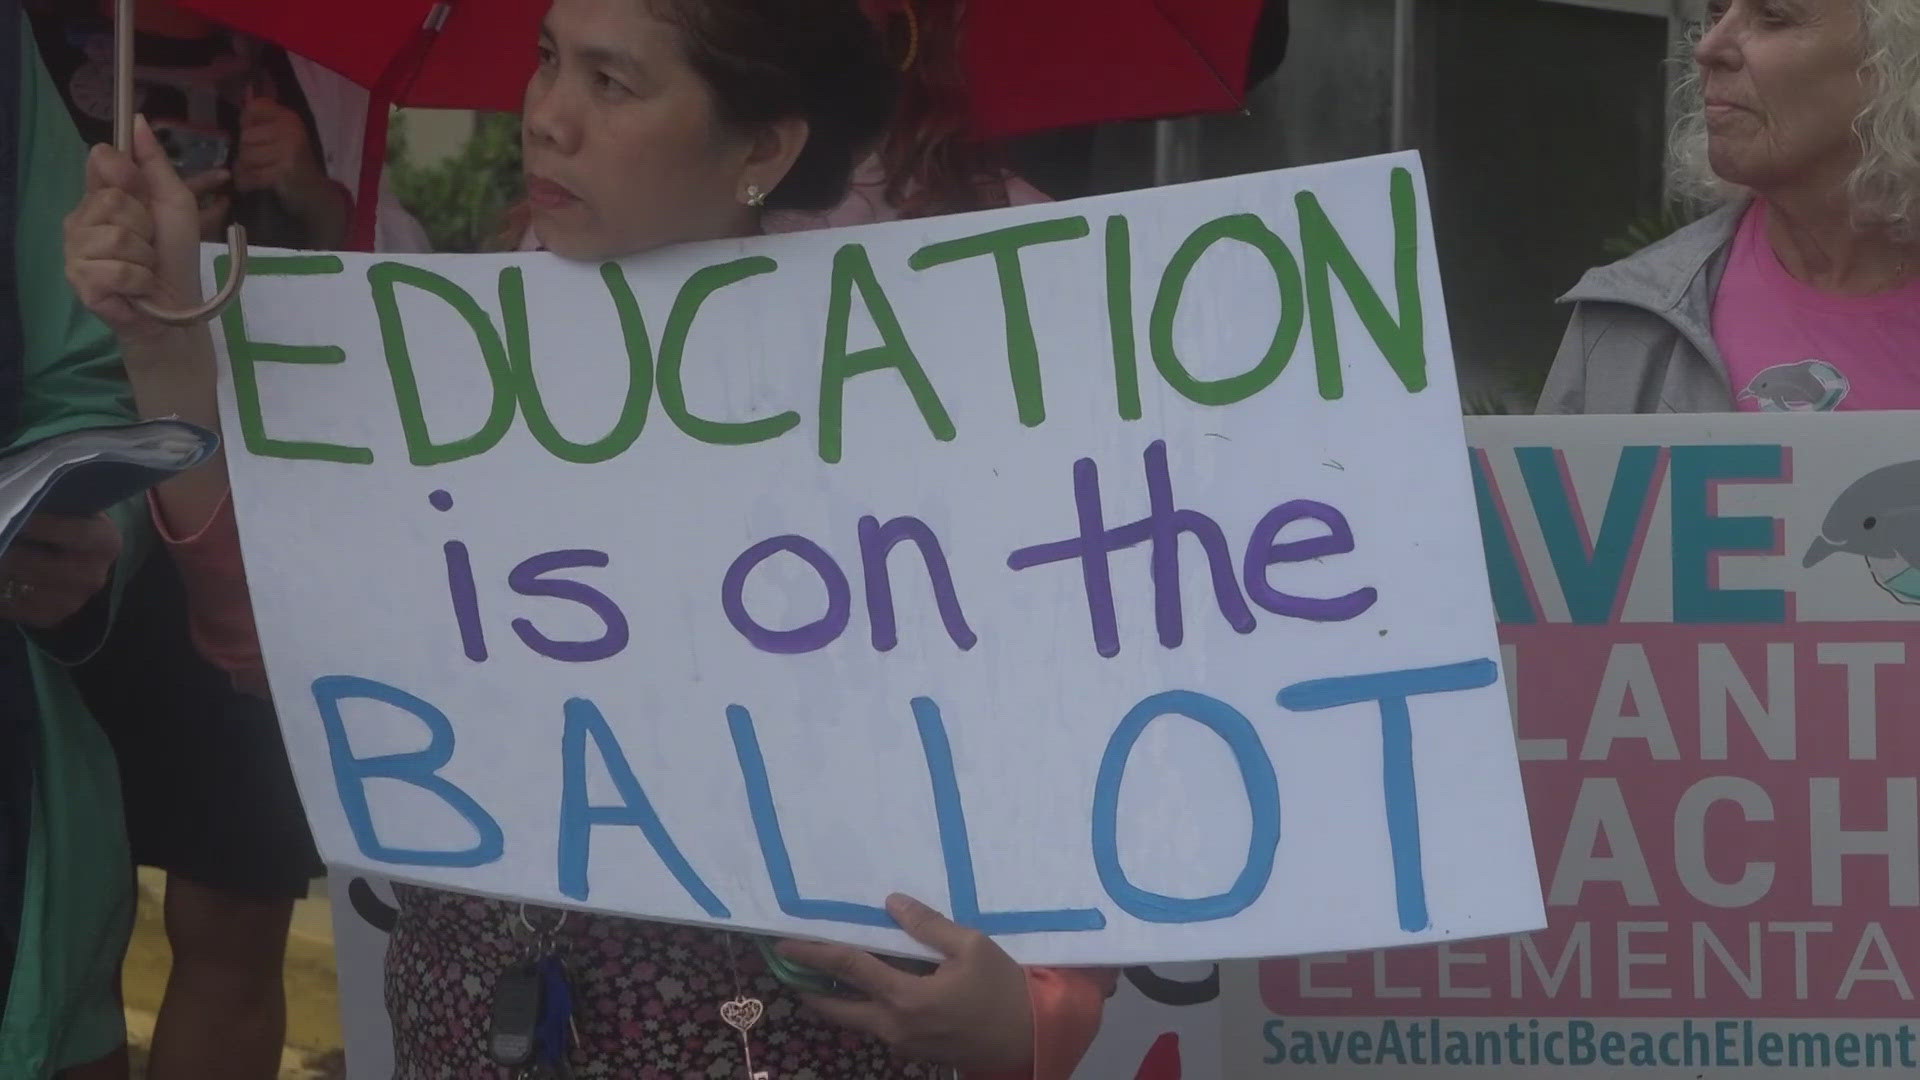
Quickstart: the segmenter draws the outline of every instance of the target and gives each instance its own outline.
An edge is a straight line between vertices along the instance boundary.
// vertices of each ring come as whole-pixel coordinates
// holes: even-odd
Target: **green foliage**
[[[1544,387],[1547,369],[1544,365],[1507,364],[1497,366],[1492,373],[1492,386],[1464,392],[1462,396],[1462,412],[1471,416],[1502,415],[1531,415],[1533,407]]]
[[[411,160],[404,115],[396,116],[390,128],[388,162],[397,197],[420,221],[437,252],[471,252],[485,249],[505,226],[507,209],[521,197],[524,188],[518,116],[505,113],[478,113],[473,135],[461,152],[435,164],[423,166]]]
[[[1462,408],[1468,416],[1530,414],[1544,386],[1548,367],[1538,364],[1508,364],[1493,370],[1490,387],[1463,395]],[[1602,251],[1609,261],[1626,258],[1691,224],[1698,217],[1692,210],[1677,204],[1670,204],[1657,211],[1641,215],[1630,222],[1622,234],[1605,242]]]
[[[1694,221],[1697,215],[1682,206],[1670,204],[1659,211],[1643,215],[1630,222],[1626,232],[1622,235],[1609,240],[1603,245],[1603,253],[1610,259],[1626,258],[1678,231]]]
[[[1510,399],[1501,394],[1483,391],[1463,394],[1462,411],[1464,415],[1472,416],[1512,415],[1521,412]]]

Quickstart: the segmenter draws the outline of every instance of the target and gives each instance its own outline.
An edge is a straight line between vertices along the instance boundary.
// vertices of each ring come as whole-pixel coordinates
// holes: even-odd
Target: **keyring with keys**
[[[500,972],[494,987],[487,1043],[488,1054],[496,1063],[514,1069],[515,1080],[567,1080],[571,1075],[571,1050],[580,1043],[574,1017],[572,983],[565,966],[559,934],[569,918],[565,911],[558,912],[550,925],[537,925],[523,903],[516,913],[517,925],[508,926],[513,937],[524,945],[524,950]]]

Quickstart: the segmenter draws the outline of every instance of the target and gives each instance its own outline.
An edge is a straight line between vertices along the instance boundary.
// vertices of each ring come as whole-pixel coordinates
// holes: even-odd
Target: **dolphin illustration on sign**
[[[1835,501],[1824,520],[1819,537],[1809,546],[1802,563],[1809,568],[1837,553],[1864,557],[1875,582],[1901,603],[1920,605],[1920,460],[1878,468],[1851,484]]]
[[[1846,376],[1831,364],[1819,359],[1807,359],[1799,362],[1772,366],[1759,371],[1738,396],[1741,400],[1758,400],[1763,411],[1832,411],[1846,396],[1850,387]]]

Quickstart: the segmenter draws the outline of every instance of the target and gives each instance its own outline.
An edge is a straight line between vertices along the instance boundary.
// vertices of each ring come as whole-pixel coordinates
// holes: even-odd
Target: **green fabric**
[[[39,1080],[62,1068],[104,1057],[124,1040],[124,1024],[114,991],[132,920],[133,884],[114,757],[106,738],[86,712],[64,667],[37,649],[30,652],[41,706],[40,752],[20,942],[4,1019],[0,1019],[0,1078]],[[64,279],[62,221],[84,190],[85,151],[35,52],[32,33],[23,26],[20,88],[19,217],[16,251],[25,379],[20,442],[84,427],[132,421],[135,415],[111,333],[80,306]],[[126,544],[112,598],[151,545],[144,501],[115,511]]]

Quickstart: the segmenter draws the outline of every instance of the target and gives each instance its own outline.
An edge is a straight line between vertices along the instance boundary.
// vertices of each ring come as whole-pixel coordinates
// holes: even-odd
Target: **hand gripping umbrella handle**
[[[132,154],[135,25],[134,0],[117,0],[115,24],[115,147],[125,154]],[[240,224],[229,225],[227,236],[231,263],[228,280],[214,297],[195,307],[178,311],[159,308],[144,300],[133,300],[133,306],[145,316],[173,326],[191,326],[212,318],[228,305],[238,293],[246,273],[247,257],[246,232]]]

